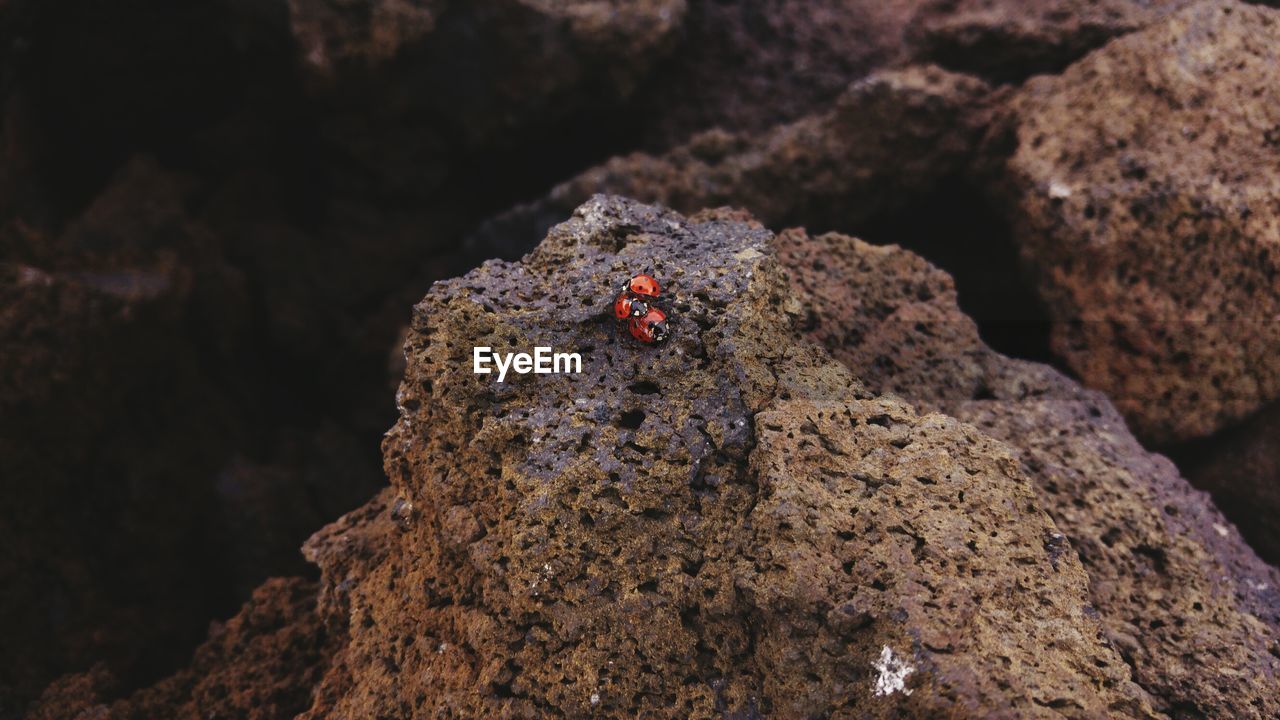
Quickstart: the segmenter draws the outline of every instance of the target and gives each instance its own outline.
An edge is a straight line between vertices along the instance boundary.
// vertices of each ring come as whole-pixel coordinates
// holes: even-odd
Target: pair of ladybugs
[[[614,307],[615,317],[621,320],[627,320],[631,335],[639,341],[647,343],[660,343],[669,336],[669,327],[665,313],[653,304],[659,296],[661,291],[660,285],[651,275],[640,274],[631,278],[615,300]]]

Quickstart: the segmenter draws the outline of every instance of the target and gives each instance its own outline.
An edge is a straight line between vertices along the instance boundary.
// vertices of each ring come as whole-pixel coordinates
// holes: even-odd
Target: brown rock
[[[210,619],[232,613],[257,585],[272,574],[306,571],[296,548],[315,528],[368,498],[382,480],[365,447],[341,426],[292,430],[268,410],[267,384],[251,369],[250,294],[245,277],[223,259],[221,238],[186,213],[186,180],[141,157],[128,164],[97,199],[60,234],[49,236],[18,221],[0,227],[0,457],[4,459],[5,494],[0,515],[0,633],[9,651],[0,656],[0,716],[10,717],[56,676],[101,664],[121,693],[173,671],[204,638]]]
[[[229,403],[201,371],[200,353],[183,326],[197,312],[213,311],[199,347],[213,357],[240,332],[242,288],[238,277],[212,253],[210,233],[184,216],[176,189],[180,181],[143,162],[124,170],[106,193],[63,233],[52,238],[17,222],[0,230],[0,235],[0,454],[5,463],[5,498],[0,504],[0,633],[9,649],[0,659],[0,708],[31,698],[56,675],[101,661],[129,682],[167,662],[178,663],[203,635],[217,594],[208,584],[208,558],[185,541],[215,500],[207,481],[235,432],[229,425]],[[203,303],[202,289],[218,297],[223,305],[215,309]],[[166,248],[149,242],[164,236]]]
[[[1134,670],[1134,678],[1153,696],[1157,709],[1172,716],[1268,718],[1280,713],[1280,573],[1259,560],[1203,493],[1193,490],[1167,459],[1143,450],[1102,393],[1085,389],[1046,366],[1006,358],[985,347],[974,324],[958,310],[951,278],[919,257],[895,247],[875,247],[835,233],[812,238],[797,230],[779,235],[779,257],[809,308],[808,333],[876,391],[896,393],[926,411],[943,411],[1008,444],[1033,484],[1035,494],[1065,536],[1045,544],[1054,558],[1079,554],[1089,578],[1091,600],[1111,641]]]
[[[917,416],[898,400],[870,398],[839,365],[792,336],[787,317],[801,312],[771,257],[771,234],[726,212],[690,218],[621,200],[595,198],[520,264],[492,262],[460,279],[439,283],[415,310],[399,421],[383,445],[395,494],[316,536],[307,549],[325,573],[321,605],[328,617],[349,619],[348,636],[305,717],[332,718],[441,713],[470,717],[596,714],[606,716],[944,716],[948,713],[1146,717],[1150,708],[1088,610],[1086,577],[1073,555],[1052,550],[1057,530],[1042,512],[1007,448],[946,416]],[[662,347],[641,346],[620,333],[606,306],[617,279],[644,262],[664,281],[675,336]],[[582,376],[511,376],[503,383],[471,372],[471,348],[480,343],[505,351],[544,346],[585,353]]]
[[[1270,90],[1280,82],[1280,11],[1221,0],[1196,4],[1147,29],[1111,43],[1058,76],[1031,79],[1013,99],[1019,145],[1008,165],[1008,194],[1016,236],[1055,323],[1053,348],[1088,385],[1105,391],[1143,439],[1157,444],[1205,436],[1242,418],[1280,395],[1280,282],[1280,217],[1273,202],[1280,190],[1275,168],[1280,161],[1280,102]]]

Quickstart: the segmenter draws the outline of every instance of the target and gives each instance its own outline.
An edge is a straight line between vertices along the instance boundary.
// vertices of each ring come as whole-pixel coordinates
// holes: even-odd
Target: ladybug
[[[650,298],[657,298],[661,291],[660,286],[656,279],[647,274],[638,274],[630,279],[625,290],[638,296]]]
[[[650,307],[644,316],[630,318],[629,328],[633,337],[644,343],[659,343],[665,340],[669,334],[669,328],[666,315],[660,308]]]
[[[633,317],[637,318],[645,316],[649,310],[649,305],[625,290],[617,296],[614,306],[615,317],[620,320],[625,320]]]

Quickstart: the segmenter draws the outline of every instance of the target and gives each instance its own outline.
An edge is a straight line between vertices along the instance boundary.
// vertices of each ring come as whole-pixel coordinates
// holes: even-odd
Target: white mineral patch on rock
[[[879,659],[872,663],[873,668],[879,673],[874,685],[874,696],[886,696],[899,691],[905,695],[909,695],[913,692],[905,687],[905,681],[908,675],[915,671],[915,668],[902,659],[895,656],[891,648],[886,645],[882,649]]]

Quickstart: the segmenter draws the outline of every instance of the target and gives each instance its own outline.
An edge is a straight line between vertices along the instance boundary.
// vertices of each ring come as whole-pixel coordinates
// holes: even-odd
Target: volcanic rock
[[[251,368],[251,293],[245,275],[227,262],[221,237],[185,212],[187,179],[141,157],[126,166],[95,201],[59,234],[51,236],[19,221],[3,225],[0,235],[0,453],[5,462],[6,501],[0,504],[0,527],[7,552],[0,554],[0,631],[9,650],[0,660],[0,717],[9,717],[61,673],[100,665],[118,691],[128,691],[172,672],[204,638],[210,619],[232,612],[260,582],[274,574],[307,572],[296,547],[319,525],[362,503],[382,482],[367,452],[345,427],[291,428],[276,416],[269,430],[267,384]]]
[[[771,234],[739,213],[710,213],[692,218],[623,200],[598,197],[588,202],[520,264],[493,261],[457,280],[439,283],[415,309],[399,421],[383,443],[392,490],[308,541],[307,554],[323,568],[319,612],[340,644],[303,718],[335,718],[447,713],[465,717],[562,715],[657,716],[1048,715],[1151,717],[1150,705],[1091,608],[1085,571],[1040,506],[1010,447],[942,414],[919,415],[898,399],[873,396],[828,355],[794,335],[792,320],[805,314],[774,258]],[[624,336],[607,310],[617,279],[643,265],[663,280],[675,336],[664,346],[643,346]],[[513,375],[503,383],[471,371],[471,347],[480,344],[504,350],[545,346],[584,353],[582,375]]]
[[[403,415],[383,444],[401,530],[379,562],[339,570],[346,532],[309,546],[330,584],[340,586],[350,634],[307,717],[365,717],[406,711],[474,716],[599,713],[607,716],[728,714],[801,715],[900,711],[921,717],[962,708],[984,711],[1062,707],[1140,717],[1149,712],[1120,657],[1100,639],[1101,625],[1085,611],[1088,584],[1071,554],[1053,558],[1045,546],[1056,534],[1004,446],[942,415],[917,416],[899,401],[871,398],[842,367],[792,336],[787,316],[801,312],[772,258],[769,232],[747,222],[683,216],[623,200],[593,198],[519,264],[492,262],[458,280],[438,283],[415,311],[399,400]],[[607,311],[617,279],[641,266],[663,279],[675,337],[663,347],[645,347],[625,337]],[[477,344],[507,350],[544,346],[585,353],[582,376],[516,376],[501,384],[471,371],[471,348]],[[904,685],[891,681],[909,665]]]
[[[1053,348],[1088,386],[1104,390],[1144,440],[1158,444],[1205,436],[1241,419],[1280,395],[1280,281],[1280,214],[1273,201],[1280,192],[1280,96],[1270,90],[1280,84],[1280,11],[1223,0],[1195,4],[1142,31],[1116,40],[1057,76],[1032,78],[1012,100],[1019,146],[1008,163],[1006,191],[1015,235],[1053,320]]]
[[[786,231],[778,237],[778,255],[809,312],[808,335],[826,347],[874,391],[902,396],[923,411],[945,412],[1008,444],[1032,483],[1036,497],[1064,535],[1046,545],[1052,555],[1078,555],[1089,577],[1090,601],[1110,639],[1159,710],[1173,717],[1275,718],[1280,709],[1280,572],[1261,561],[1203,493],[1193,490],[1167,459],[1142,449],[1111,404],[1099,391],[1087,390],[1046,366],[1005,358],[984,346],[972,321],[960,312],[952,279],[919,257],[896,247],[876,247],[835,233],[812,238],[799,231]]]

